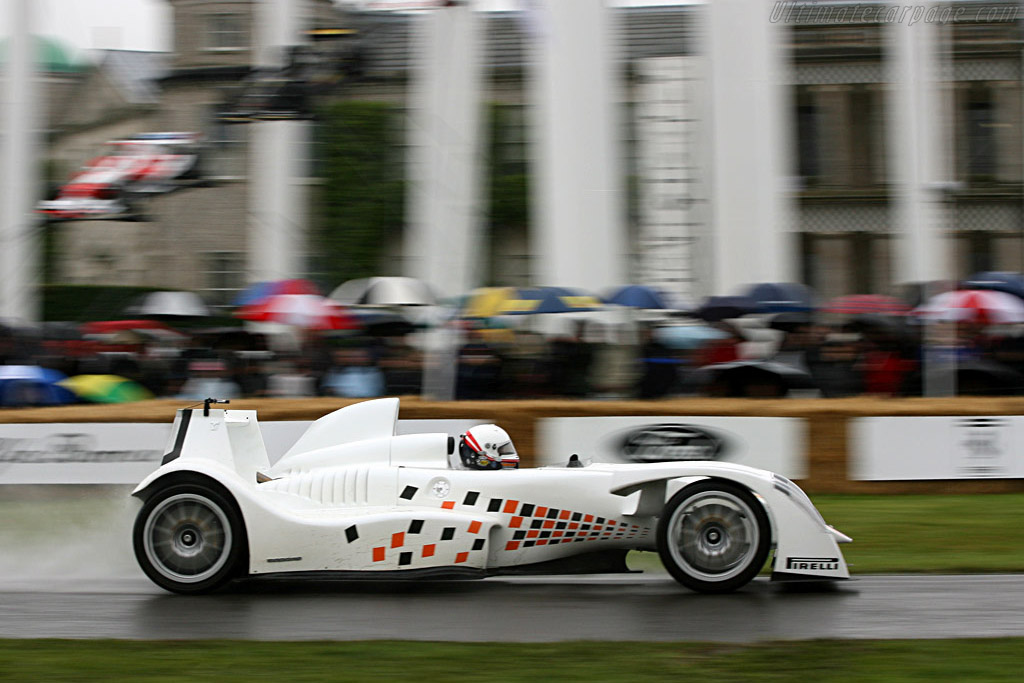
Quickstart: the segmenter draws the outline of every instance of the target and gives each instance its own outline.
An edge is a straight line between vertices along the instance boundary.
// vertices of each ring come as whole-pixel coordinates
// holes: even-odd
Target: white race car
[[[585,464],[573,455],[564,467],[518,468],[518,457],[507,433],[493,425],[479,425],[456,438],[445,434],[395,435],[399,399],[385,398],[351,405],[317,419],[277,463],[270,464],[254,411],[211,409],[209,399],[202,409],[178,410],[164,462],[132,492],[143,501],[134,526],[133,545],[140,566],[156,584],[174,593],[208,593],[237,577],[268,575],[318,576],[325,572],[344,578],[451,577],[473,578],[512,573],[570,573],[624,569],[628,550],[657,551],[671,575],[689,589],[711,593],[733,591],[753,580],[774,548],[773,580],[829,581],[850,578],[838,545],[851,539],[827,525],[804,492],[787,478],[769,472],[735,464],[695,461],[649,464]]]
[[[134,203],[145,197],[174,191],[201,182],[200,158],[201,136],[195,133],[161,132],[139,134],[131,138],[108,141],[106,152],[87,162],[77,174],[62,186],[56,198],[37,203],[37,210],[51,220],[115,219],[137,216]]]

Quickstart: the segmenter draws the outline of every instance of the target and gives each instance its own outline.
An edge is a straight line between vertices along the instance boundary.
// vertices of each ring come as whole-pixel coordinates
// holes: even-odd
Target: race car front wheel
[[[678,582],[693,590],[706,593],[719,593],[733,591],[745,585],[755,577],[765,563],[770,549],[771,533],[767,515],[761,504],[744,488],[725,481],[707,480],[686,487],[670,499],[659,521],[657,532],[658,551],[664,565]]]
[[[242,518],[233,501],[224,493],[200,483],[180,483],[160,489],[146,500],[136,519],[133,535],[133,543],[137,561],[148,577],[161,587],[176,593],[199,593],[211,591],[222,586],[238,574],[245,556],[246,542]]]

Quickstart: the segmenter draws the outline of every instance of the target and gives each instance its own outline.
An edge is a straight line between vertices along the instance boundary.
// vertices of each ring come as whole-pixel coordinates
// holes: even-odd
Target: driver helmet
[[[518,469],[519,457],[511,440],[506,431],[494,424],[486,424],[472,427],[460,437],[459,451],[462,462],[467,468],[484,470],[493,469]]]

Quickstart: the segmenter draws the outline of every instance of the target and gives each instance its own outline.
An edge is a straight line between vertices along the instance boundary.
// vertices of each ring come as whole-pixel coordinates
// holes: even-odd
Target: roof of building
[[[160,97],[159,79],[169,72],[170,55],[166,53],[123,50],[104,50],[100,67],[111,81],[121,92],[129,104],[157,104]]]
[[[33,37],[35,44],[37,62],[46,73],[58,73],[71,74],[83,71],[88,65],[77,53],[71,45],[55,37],[38,35]],[[9,38],[2,38],[0,42],[0,64],[6,63]]]

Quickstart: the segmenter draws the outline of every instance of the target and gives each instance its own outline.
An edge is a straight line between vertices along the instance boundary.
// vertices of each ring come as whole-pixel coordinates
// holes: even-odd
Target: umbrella
[[[862,315],[905,315],[910,309],[904,301],[895,297],[870,294],[859,294],[838,297],[832,300],[820,310],[824,313],[853,316]]]
[[[641,309],[676,310],[683,310],[682,306],[676,305],[669,295],[656,288],[643,285],[628,285],[618,289],[609,296],[603,299],[604,303]]]
[[[340,305],[321,296],[306,294],[283,294],[269,297],[240,309],[234,314],[239,318],[252,321],[281,323],[307,329],[332,330],[357,328],[359,324]]]
[[[144,294],[132,304],[125,308],[125,313],[130,315],[143,316],[191,317],[205,317],[210,315],[209,309],[200,297],[193,292],[179,291],[159,291]]]
[[[1001,271],[977,272],[961,283],[961,289],[1002,291],[1024,299],[1024,277],[1020,273]]]
[[[467,317],[489,317],[495,315],[526,315],[548,313],[592,312],[602,308],[601,302],[594,297],[571,289],[558,287],[541,287],[519,288],[504,287],[479,289],[472,293],[463,307],[462,316]]]
[[[698,348],[710,341],[726,338],[730,336],[728,332],[705,325],[669,325],[655,328],[653,334],[656,340],[670,348],[677,349],[691,349]]]
[[[758,311],[757,301],[745,296],[710,296],[705,301],[695,312],[696,316],[706,321],[715,322],[727,319],[738,318]]]
[[[745,294],[756,302],[759,312],[768,313],[797,312],[808,312],[815,308],[815,297],[813,291],[805,285],[797,283],[762,283],[751,286]]]
[[[63,379],[67,376],[58,371],[38,366],[24,365],[0,366],[0,405],[5,406],[44,405],[61,405],[75,402],[75,395],[58,384]]]
[[[347,281],[332,291],[329,298],[345,305],[412,306],[436,305],[436,299],[428,285],[422,281],[409,277],[396,277],[374,277]]]
[[[809,313],[797,312],[784,312],[773,315],[768,325],[770,329],[778,330],[788,333],[794,332],[813,323]]]
[[[400,313],[395,311],[376,309],[353,309],[354,317],[369,335],[381,337],[401,336],[415,331],[417,325]]]
[[[783,397],[792,389],[814,388],[814,382],[807,372],[787,364],[766,360],[750,360],[713,364],[698,369],[695,374],[695,382],[704,384],[709,393],[720,396],[739,397]]]
[[[970,322],[988,325],[1024,322],[1024,300],[1008,293],[992,290],[958,290],[941,293],[913,311],[923,319],[952,322]]]
[[[93,374],[71,376],[58,383],[71,391],[81,399],[96,403],[119,403],[137,401],[152,398],[152,393],[137,383],[117,375]]]
[[[308,280],[302,279],[285,279],[283,280],[257,282],[244,289],[233,301],[232,305],[238,307],[252,304],[274,295],[287,294],[307,294],[320,295],[321,293],[317,286]]]

